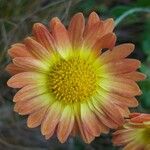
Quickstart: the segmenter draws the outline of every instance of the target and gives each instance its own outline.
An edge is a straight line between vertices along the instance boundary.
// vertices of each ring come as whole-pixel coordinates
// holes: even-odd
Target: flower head
[[[150,148],[150,114],[143,114],[137,113],[133,113],[131,114],[130,115],[130,119],[128,119],[124,126],[120,129],[118,130],[114,133],[113,142],[115,145],[124,146],[124,150],[149,150]]]
[[[9,53],[13,60],[13,63],[8,65],[6,69],[14,75],[8,82],[8,86],[15,88],[21,88],[14,97],[13,101],[16,103],[14,109],[17,112],[22,115],[29,115],[27,125],[32,128],[41,125],[41,132],[48,140],[55,132],[58,138],[62,143],[66,141],[69,135],[81,135],[85,142],[90,143],[94,138],[102,133],[107,133],[110,128],[116,128],[124,122],[123,118],[129,114],[129,110],[128,107],[135,107],[138,103],[134,96],[142,94],[135,81],[142,80],[146,77],[135,70],[141,65],[138,60],[125,58],[134,50],[134,44],[124,44],[114,47],[116,39],[115,33],[112,33],[114,26],[114,22],[111,18],[104,21],[99,18],[97,14],[93,12],[90,15],[86,24],[82,13],[77,13],[72,19],[67,30],[58,18],[53,18],[50,22],[50,27],[49,31],[42,23],[36,23],[33,27],[33,36],[25,39],[23,44],[15,44],[10,48]],[[102,52],[103,47],[111,50],[109,50]]]

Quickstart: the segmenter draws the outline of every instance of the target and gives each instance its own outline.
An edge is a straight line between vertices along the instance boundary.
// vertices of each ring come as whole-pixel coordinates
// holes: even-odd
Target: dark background
[[[19,116],[13,111],[13,107],[12,98],[16,91],[12,89],[7,87],[6,83],[10,76],[4,70],[10,59],[7,54],[7,50],[10,46],[12,44],[16,42],[21,42],[24,37],[31,34],[32,25],[36,22],[41,22],[47,25],[50,19],[55,16],[59,17],[67,27],[69,21],[73,14],[79,12],[83,12],[86,18],[90,12],[95,11],[104,19],[106,18],[113,17],[116,21],[125,14],[130,12],[132,13],[120,21],[117,25],[115,29],[117,36],[117,44],[127,42],[131,42],[135,44],[136,48],[134,52],[130,57],[135,58],[141,60],[142,64],[140,71],[145,73],[147,75],[147,79],[139,84],[143,92],[142,96],[138,97],[140,103],[139,107],[130,111],[134,111],[145,112],[150,113],[150,0],[0,0],[0,150],[117,150],[122,148],[117,148],[112,146],[111,139],[111,134],[107,135],[101,135],[101,137],[95,139],[92,143],[88,145],[84,144],[80,138],[70,139],[64,144],[60,144],[55,137],[47,141],[43,138],[40,132],[39,128],[33,129],[28,129],[26,126],[26,117]],[[137,7],[138,8],[142,9],[142,12],[136,12]]]

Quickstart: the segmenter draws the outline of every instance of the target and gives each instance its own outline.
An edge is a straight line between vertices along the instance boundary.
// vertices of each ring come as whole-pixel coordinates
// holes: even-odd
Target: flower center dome
[[[81,59],[77,57],[78,58],[74,58],[67,60],[62,60],[55,64],[52,68],[50,72],[50,89],[52,93],[57,100],[60,100],[66,103],[72,103],[81,101],[85,100],[89,98],[93,95],[96,90],[96,86],[97,76],[93,66],[91,62],[88,62],[88,60]]]

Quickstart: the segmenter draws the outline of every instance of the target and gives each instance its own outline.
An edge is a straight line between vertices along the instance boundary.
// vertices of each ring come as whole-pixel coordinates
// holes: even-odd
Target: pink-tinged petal
[[[36,97],[42,94],[47,93],[48,93],[48,88],[45,86],[38,86],[35,84],[36,85],[32,84],[34,85],[28,85],[19,90],[16,94],[13,99],[14,102],[26,101],[32,99],[30,98]]]
[[[43,94],[36,97],[34,97],[27,101],[20,101],[15,104],[14,111],[15,111],[22,115],[26,115],[32,113],[33,113],[41,109],[42,108],[50,105],[52,100],[50,98],[48,94]]]
[[[122,74],[131,72],[135,71],[141,66],[141,62],[135,59],[122,59],[122,60],[111,62],[103,65],[98,69],[100,72],[100,75],[104,77],[107,77],[108,76],[109,79],[110,75],[120,75],[121,78],[122,76]],[[105,71],[107,72],[107,76],[106,74],[102,74],[101,72],[102,72]]]
[[[51,21],[50,28],[51,26],[51,31],[56,43],[56,47],[58,51],[62,56],[63,57],[65,57],[67,54],[68,56],[68,54],[71,49],[71,45],[69,37],[68,32],[65,27],[58,18],[53,18]]]
[[[112,103],[114,102],[106,102],[108,103],[104,103],[102,106],[102,111],[104,111],[115,123],[119,126],[123,125],[124,121],[124,120],[120,112],[117,108],[118,107],[114,107],[116,106]]]
[[[85,29],[84,35],[86,36],[86,33],[87,35],[91,27],[95,25],[95,24],[100,22],[100,19],[98,15],[96,14],[98,13],[92,12],[89,16]]]
[[[104,28],[104,34],[106,34],[112,32],[115,26],[115,23],[113,19],[111,18],[108,19],[104,21],[103,20]]]
[[[134,71],[135,72],[131,72],[120,75],[124,78],[131,79],[131,80],[138,81],[145,80],[146,79],[146,75],[142,73]]]
[[[58,124],[57,132],[57,136],[60,142],[63,143],[66,141],[71,132],[74,125],[74,115],[72,111],[73,108],[70,106],[66,106],[63,111],[62,115]]]
[[[138,106],[138,102],[136,98],[134,97],[124,97],[114,93],[107,93],[112,102],[120,106],[123,105],[123,106],[132,107],[137,107]]]
[[[104,63],[108,63],[112,61],[116,61],[122,59],[123,59],[128,56],[133,52],[135,46],[132,44],[128,43],[126,44],[122,44],[117,46],[112,49],[112,51],[108,50],[101,55],[99,59]]]
[[[97,119],[95,114],[94,116],[94,114],[89,108],[87,103],[82,103],[81,106],[81,119],[83,123],[83,125],[91,134],[95,136],[99,136],[101,132],[98,120]]]
[[[126,97],[135,97],[133,96],[141,95],[141,91],[138,86],[134,81],[128,79],[122,78],[118,78],[114,77],[112,78],[105,78],[101,79],[99,86],[103,88],[104,89],[109,92],[113,92],[123,96]]]
[[[99,34],[103,31],[103,24],[100,22],[97,23],[89,29],[88,33],[84,36],[83,43],[84,50],[85,49],[92,49],[92,48],[95,44],[98,39],[100,38]]]
[[[7,65],[5,69],[6,71],[12,75],[14,75],[21,72],[25,72],[23,71],[25,70],[17,66],[12,63],[11,63]]]
[[[130,113],[130,109],[129,111],[128,107],[121,105],[116,105],[117,108],[123,117],[128,118]]]
[[[140,113],[134,112],[136,113],[132,113],[128,116],[132,118],[134,117],[136,117],[142,114]]]
[[[129,136],[133,134],[131,133],[135,132],[131,129],[126,130],[128,129],[123,129],[121,130],[117,130],[117,131],[113,133],[113,141],[114,145],[115,145],[119,146],[124,145],[132,141],[134,138],[133,136]]]
[[[30,53],[25,45],[20,43],[15,43],[17,44],[12,45],[10,49],[9,48],[8,53],[12,58],[19,57],[32,57],[34,56]]]
[[[22,72],[24,73],[20,73],[15,75],[8,80],[7,85],[10,87],[17,88],[21,88],[27,85],[32,84],[42,84],[40,85],[47,83],[46,77],[42,74],[41,73],[31,72]]]
[[[41,61],[40,60],[29,57],[17,57],[13,59],[13,63],[17,66],[23,69],[25,70],[23,71],[37,71],[42,73],[46,73],[49,72],[49,64],[44,63]]]
[[[92,104],[93,102],[93,106],[91,105],[92,108],[91,108],[99,119],[103,124],[112,129],[114,129],[118,128],[118,125],[114,122],[110,116],[108,116],[104,111],[103,113],[101,106],[102,108],[102,105],[99,100],[93,99]]]
[[[71,136],[76,137],[74,136],[79,135],[80,131],[79,130],[78,124],[76,118],[74,120],[74,125],[71,132]]]
[[[41,131],[43,135],[48,135],[49,138],[52,136],[59,121],[61,117],[62,113],[62,104],[61,106],[60,102],[54,102],[50,107],[46,114],[46,115],[42,123],[41,127]]]
[[[141,123],[145,122],[150,121],[150,114],[142,114],[136,117],[132,118],[131,117],[131,122],[140,123]]]
[[[45,48],[43,47],[45,46],[43,46],[32,38],[31,37],[27,37],[24,41],[24,42],[26,46],[29,50],[30,54],[31,52],[32,54],[33,55],[37,58],[41,60],[48,60],[52,57],[49,56],[51,56],[49,51]]]
[[[48,108],[48,106],[46,106],[42,108],[36,112],[33,113],[29,115],[29,116],[27,120],[27,126],[30,128],[34,128],[40,125],[45,116],[45,114]]]
[[[75,111],[76,119],[80,133],[85,143],[91,143],[91,141],[93,141],[95,137],[90,133],[89,132],[83,125],[83,122],[82,122],[80,114],[81,114],[80,111],[80,106],[79,105],[75,105],[74,110]]]
[[[50,52],[54,51],[55,49],[54,43],[54,39],[48,30],[43,24],[39,23],[35,23],[33,27],[33,33],[37,41],[43,46]]]
[[[76,50],[76,49],[80,47],[83,39],[83,35],[85,24],[85,22],[84,17],[82,13],[78,13],[73,16],[71,21],[70,22],[68,29],[70,39],[72,46],[72,48]]]
[[[111,49],[115,46],[116,40],[116,35],[113,33],[109,33],[105,35],[104,35],[102,38],[98,39],[92,48],[92,49],[94,52],[95,53],[99,55],[101,54],[101,49],[103,48],[107,48]]]

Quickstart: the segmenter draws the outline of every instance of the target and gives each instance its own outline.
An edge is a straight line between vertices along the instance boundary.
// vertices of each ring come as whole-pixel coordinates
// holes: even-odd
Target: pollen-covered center
[[[52,67],[52,69],[50,73],[50,89],[52,93],[55,97],[58,100],[62,101],[66,103],[72,103],[82,101],[89,98],[93,95],[96,89],[96,83],[97,77],[92,64],[85,60],[84,60],[77,58],[72,58],[74,59],[66,60],[62,60],[60,61]]]

